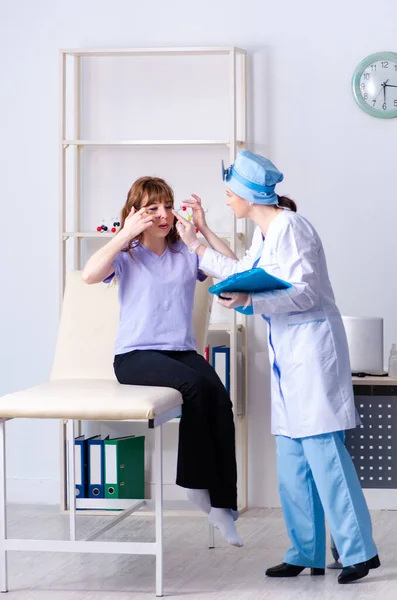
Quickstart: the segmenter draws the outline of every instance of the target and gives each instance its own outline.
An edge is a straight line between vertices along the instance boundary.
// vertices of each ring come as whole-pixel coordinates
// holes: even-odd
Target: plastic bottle
[[[397,344],[393,342],[390,352],[388,367],[388,373],[389,377],[396,378],[397,378]]]

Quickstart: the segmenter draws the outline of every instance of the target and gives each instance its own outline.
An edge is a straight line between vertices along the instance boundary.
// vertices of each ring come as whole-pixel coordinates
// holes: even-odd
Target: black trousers
[[[208,489],[212,507],[237,509],[237,473],[235,453],[235,433],[232,406],[229,395],[212,366],[200,355],[193,351],[171,351],[139,350],[115,356],[114,365],[116,377],[121,384],[157,386],[173,388],[181,392],[183,398],[182,415],[180,422],[176,484],[191,489]]]

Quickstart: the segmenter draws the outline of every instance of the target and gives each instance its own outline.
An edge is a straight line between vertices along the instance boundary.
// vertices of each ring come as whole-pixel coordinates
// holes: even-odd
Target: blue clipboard
[[[222,292],[243,292],[252,294],[291,288],[291,284],[271,275],[261,268],[252,268],[252,269],[238,273],[232,275],[226,279],[210,287],[209,292],[222,298]],[[235,308],[235,310],[245,315],[253,315],[253,307],[250,306],[245,309],[242,307]]]

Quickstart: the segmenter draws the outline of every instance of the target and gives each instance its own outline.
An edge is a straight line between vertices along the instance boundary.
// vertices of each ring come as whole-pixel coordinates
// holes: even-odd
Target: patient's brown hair
[[[126,202],[121,212],[121,229],[123,228],[125,221],[133,208],[137,211],[144,207],[157,203],[170,204],[174,207],[174,196],[172,188],[162,178],[146,176],[136,180],[131,187],[128,193]],[[176,228],[176,217],[171,229],[165,239],[168,246],[172,251],[172,245],[180,239],[179,235]],[[136,238],[130,241],[128,245],[123,251],[128,251],[135,246],[139,245],[142,241],[143,237],[143,232]]]

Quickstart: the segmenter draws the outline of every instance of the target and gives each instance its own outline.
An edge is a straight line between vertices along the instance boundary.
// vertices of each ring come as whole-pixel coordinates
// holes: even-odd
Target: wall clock
[[[397,117],[397,53],[389,52],[379,52],[368,56],[359,63],[354,72],[352,80],[352,87],[354,98],[362,110],[375,117],[382,118],[392,118]]]

